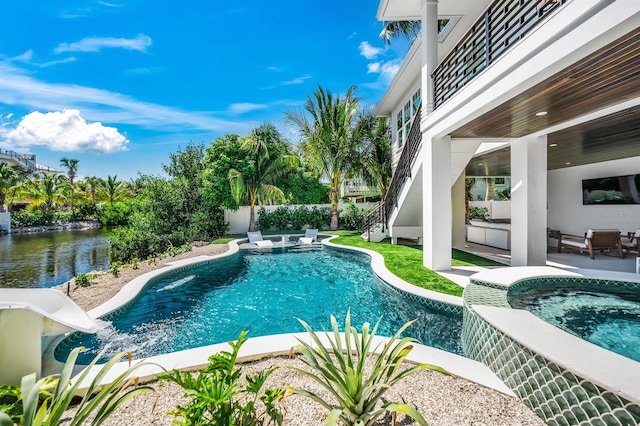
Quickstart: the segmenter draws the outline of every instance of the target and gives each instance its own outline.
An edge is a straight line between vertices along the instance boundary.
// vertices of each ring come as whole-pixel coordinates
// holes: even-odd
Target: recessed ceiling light
[[[478,166],[482,166],[484,164],[482,163],[478,163]]]
[[[539,111],[541,112],[537,112],[535,115],[539,117],[547,115],[547,111]]]
[[[566,162],[565,165],[569,165],[572,163],[570,162]]]
[[[552,147],[557,147],[557,143],[553,143],[548,146]]]

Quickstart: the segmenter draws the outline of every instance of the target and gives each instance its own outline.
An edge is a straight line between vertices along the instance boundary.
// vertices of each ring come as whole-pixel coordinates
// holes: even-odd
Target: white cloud
[[[373,59],[379,55],[385,52],[385,49],[381,48],[376,48],[371,45],[366,41],[362,41],[359,46],[360,54],[366,58],[367,59]]]
[[[380,74],[383,79],[390,82],[398,71],[401,65],[401,59],[394,59],[394,60],[383,62],[374,62],[367,65],[368,69],[368,73],[376,73]]]
[[[120,48],[130,50],[135,50],[144,52],[152,43],[152,39],[148,36],[140,33],[136,38],[131,39],[107,37],[95,37],[85,38],[78,42],[70,43],[62,43],[55,49],[55,53],[72,52],[97,52],[104,48]]]
[[[299,77],[292,80],[284,81],[280,83],[282,86],[291,85],[297,85],[302,84],[307,80],[311,78],[311,76],[309,75],[305,75],[300,77]]]
[[[377,62],[373,62],[375,63],[370,63],[367,65],[368,71],[366,72],[371,73],[380,73],[381,63]]]
[[[11,60],[16,61],[25,62],[29,62],[32,60],[33,56],[33,50],[30,49],[18,56],[11,58]]]
[[[245,122],[233,121],[217,118],[211,112],[197,111],[186,111],[162,105],[140,101],[126,95],[101,89],[71,84],[48,83],[34,79],[9,63],[0,61],[0,103],[23,106],[32,110],[47,111],[60,111],[64,109],[79,109],[87,120],[108,123],[129,124],[159,131],[191,131],[195,130],[214,131],[223,131],[231,133],[242,133],[248,131],[251,126]]]
[[[267,108],[267,105],[263,104],[247,103],[235,103],[230,105],[229,111],[234,114],[242,114],[253,111]]]
[[[70,57],[59,60],[57,60],[45,62],[38,65],[39,66],[43,68],[66,63],[74,62],[78,59],[74,57]]]
[[[73,152],[110,153],[126,150],[127,139],[113,127],[107,127],[98,122],[89,123],[80,115],[80,111],[75,108],[58,112],[41,113],[36,111],[24,116],[16,127],[12,129],[0,129],[0,136],[3,140],[3,144],[7,144],[18,147],[44,146],[54,151]]]

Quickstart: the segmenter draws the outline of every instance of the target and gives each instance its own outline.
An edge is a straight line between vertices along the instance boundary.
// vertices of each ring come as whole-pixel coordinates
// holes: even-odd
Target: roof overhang
[[[377,20],[384,21],[420,20],[421,16],[422,0],[380,0],[379,7],[377,13]],[[438,16],[447,15],[457,16],[470,15],[475,20],[489,4],[491,0],[438,0]]]

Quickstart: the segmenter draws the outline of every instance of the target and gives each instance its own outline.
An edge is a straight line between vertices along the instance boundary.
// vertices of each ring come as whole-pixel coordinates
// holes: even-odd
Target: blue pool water
[[[236,339],[242,330],[248,330],[248,337],[305,331],[295,318],[305,319],[315,330],[330,330],[330,314],[336,315],[339,323],[343,321],[347,310],[351,309],[352,323],[359,328],[365,322],[375,323],[384,314],[379,334],[389,336],[408,320],[419,319],[406,333],[422,343],[462,355],[461,338],[461,317],[437,311],[402,297],[376,279],[371,269],[368,256],[348,254],[328,249],[296,251],[275,249],[271,252],[240,253],[220,261],[199,266],[166,276],[149,284],[136,300],[124,310],[102,322],[102,329],[95,335],[77,333],[66,339],[56,348],[56,358],[63,361],[73,347],[84,346],[89,350],[81,355],[80,363],[88,363],[107,343],[112,342],[107,356],[121,350],[131,351],[136,358],[182,350]]]
[[[609,289],[605,292],[600,288],[592,287],[587,285],[579,289],[572,287],[551,289],[537,288],[519,291],[510,299],[510,303],[513,307],[526,309],[547,322],[583,339],[624,356],[640,362],[640,291],[627,289]]]

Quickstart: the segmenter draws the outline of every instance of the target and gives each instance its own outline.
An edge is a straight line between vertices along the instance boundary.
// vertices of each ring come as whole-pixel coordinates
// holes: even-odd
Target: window
[[[398,148],[401,148],[406,140],[410,132],[411,126],[421,102],[421,91],[419,88],[398,112],[397,111],[396,118],[397,144]]]

